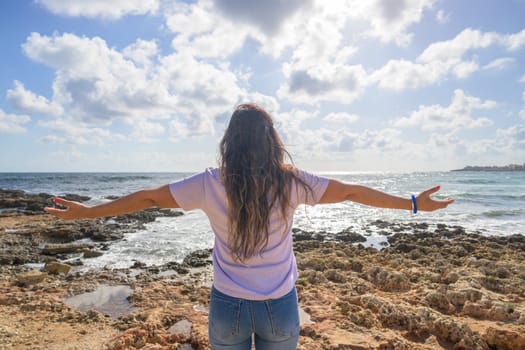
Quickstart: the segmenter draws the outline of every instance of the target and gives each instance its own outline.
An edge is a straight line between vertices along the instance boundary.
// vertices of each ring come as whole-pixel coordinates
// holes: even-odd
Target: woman
[[[79,203],[57,198],[54,201],[67,209],[45,208],[46,211],[64,219],[91,218],[122,215],[151,207],[193,209],[202,209],[208,216],[215,238],[213,253],[214,279],[210,297],[209,334],[212,349],[252,349],[252,335],[257,349],[296,349],[299,332],[298,304],[295,284],[298,273],[292,246],[292,224],[294,211],[300,203],[310,205],[341,202],[347,200],[376,207],[428,211],[444,208],[453,200],[435,201],[429,196],[440,189],[435,187],[410,198],[397,197],[363,186],[349,184],[308,173],[285,163],[286,151],[273,125],[272,118],[265,110],[254,104],[244,104],[236,108],[220,144],[220,163],[218,168],[208,169],[189,178],[153,189],[139,191],[110,202],[90,207]]]

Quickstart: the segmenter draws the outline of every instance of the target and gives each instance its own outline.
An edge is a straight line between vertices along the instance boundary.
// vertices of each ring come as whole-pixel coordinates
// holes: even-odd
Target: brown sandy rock
[[[45,280],[48,275],[45,273],[36,270],[32,270],[30,271],[24,272],[17,275],[15,283],[18,285],[25,286],[31,285],[33,284],[37,284]]]
[[[373,266],[365,272],[366,279],[373,283],[378,289],[385,291],[404,291],[409,290],[411,285],[409,280],[403,272],[396,271],[392,271],[380,266]]]
[[[497,328],[489,327],[486,332],[485,337],[489,345],[496,349],[501,350],[512,350],[525,349],[525,334],[522,332],[514,330]]]
[[[51,274],[58,274],[63,273],[61,274],[67,275],[71,269],[71,266],[67,264],[56,262],[47,262],[44,267],[45,271]]]

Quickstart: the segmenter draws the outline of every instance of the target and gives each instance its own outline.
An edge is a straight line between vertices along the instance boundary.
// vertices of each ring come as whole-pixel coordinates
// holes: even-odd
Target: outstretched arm
[[[412,202],[411,198],[404,198],[388,194],[365,186],[348,184],[332,179],[329,184],[319,203],[336,203],[348,200],[366,205],[383,208],[412,210]],[[418,211],[432,211],[444,208],[453,202],[453,199],[439,200],[432,199],[431,195],[440,190],[440,185],[422,192],[416,197],[417,207]]]
[[[136,212],[150,207],[169,208],[179,208],[178,204],[171,194],[168,184],[154,189],[147,189],[138,191],[109,202],[93,206],[87,206],[81,203],[70,201],[60,198],[55,198],[54,202],[67,208],[61,209],[49,207],[44,208],[45,211],[65,220],[69,220],[83,218],[91,218],[115,216]]]

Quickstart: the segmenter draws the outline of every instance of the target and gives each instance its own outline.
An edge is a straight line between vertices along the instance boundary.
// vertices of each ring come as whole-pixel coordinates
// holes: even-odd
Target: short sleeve
[[[329,179],[325,177],[319,176],[302,170],[296,169],[296,175],[306,183],[309,187],[309,189],[296,182],[295,186],[297,190],[293,192],[297,195],[296,200],[296,204],[301,204],[314,205],[318,203],[325,192],[327,187],[329,183]]]
[[[182,209],[188,211],[194,209],[199,209],[203,206],[205,195],[205,172],[202,172],[169,184],[169,188],[172,196]]]

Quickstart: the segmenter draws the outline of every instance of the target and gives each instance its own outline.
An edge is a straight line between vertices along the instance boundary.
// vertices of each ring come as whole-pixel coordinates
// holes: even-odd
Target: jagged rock
[[[149,208],[144,210],[134,213],[124,215],[112,218],[117,222],[122,223],[130,223],[134,222],[145,223],[153,222],[158,217],[175,217],[180,216],[185,214],[181,211],[177,211],[169,209]]]
[[[367,239],[365,237],[358,233],[351,231],[351,227],[346,229],[340,232],[335,235],[335,239],[339,241],[346,242],[354,243],[359,242],[366,242]]]
[[[32,270],[30,271],[21,273],[16,276],[15,282],[17,285],[26,286],[34,284],[37,284],[43,281],[47,277],[47,273],[44,273],[36,270]]]
[[[344,282],[345,278],[344,275],[337,271],[337,270],[332,269],[325,272],[325,275],[328,280],[336,283],[340,283]]]
[[[304,231],[300,229],[295,228],[291,231],[293,232],[293,237],[294,241],[308,241],[313,240],[320,241],[324,241],[325,237],[323,233],[310,231]]]
[[[431,291],[426,295],[425,300],[429,306],[446,314],[452,313],[457,309],[451,303],[445,294],[435,291]]]
[[[90,244],[65,243],[63,244],[46,244],[42,249],[42,254],[52,255],[77,253],[82,251],[94,247]]]
[[[44,269],[47,272],[51,274],[58,274],[62,273],[62,274],[66,275],[70,272],[71,266],[67,264],[56,262],[49,262],[45,264]]]
[[[183,260],[183,265],[185,265],[191,267],[201,267],[206,266],[210,264],[212,264],[211,255],[211,249],[205,249],[201,250],[198,250],[191,253],[186,256]]]
[[[83,252],[83,257],[86,258],[92,258],[102,256],[103,254],[102,252],[91,249],[84,249]]]
[[[44,207],[54,205],[52,201],[53,195],[45,193],[35,194],[29,194],[20,190],[16,190],[0,189],[0,208],[13,208],[18,210],[27,214],[34,213],[41,213]],[[69,200],[80,201],[85,201],[91,199],[88,197],[71,194],[67,194],[61,197]]]
[[[468,302],[476,302],[482,298],[482,294],[479,290],[472,288],[464,288],[466,289],[455,290],[451,290],[446,292],[446,296],[450,303],[457,307],[462,307]]]
[[[514,330],[489,327],[486,333],[485,338],[490,346],[495,349],[502,350],[510,350],[525,349],[525,336],[523,332],[515,331]]]
[[[410,282],[404,273],[396,271],[391,271],[387,270],[382,267],[378,266],[374,266],[365,272],[366,279],[374,284],[378,288],[384,291],[404,291],[410,289]]]

